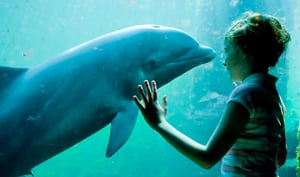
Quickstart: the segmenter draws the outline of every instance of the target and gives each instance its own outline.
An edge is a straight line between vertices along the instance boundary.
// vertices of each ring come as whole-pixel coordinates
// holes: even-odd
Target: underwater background
[[[101,35],[126,27],[139,24],[159,24],[179,28],[193,35],[201,44],[209,46],[216,50],[217,56],[214,61],[200,66],[179,77],[160,89],[158,94],[168,96],[168,120],[181,131],[198,141],[205,144],[218,122],[223,110],[227,97],[233,88],[227,72],[222,64],[223,59],[223,44],[224,32],[231,23],[244,12],[250,10],[255,12],[266,13],[276,16],[288,30],[292,37],[288,50],[284,55],[272,73],[279,77],[278,88],[287,106],[286,131],[288,151],[288,158],[286,164],[278,171],[282,177],[295,177],[297,164],[296,151],[298,144],[297,136],[300,111],[300,79],[299,75],[300,57],[300,0],[175,0],[63,0],[0,0],[0,65],[16,67],[32,67],[74,46]],[[161,137],[147,126],[143,118],[139,115],[136,125],[130,138],[120,150],[111,158],[106,158],[105,154],[109,136],[110,127],[108,126],[76,145],[41,164],[32,170],[36,177],[154,177],[187,177],[216,177],[220,175],[220,163],[208,170],[203,169],[195,164],[178,152]]]

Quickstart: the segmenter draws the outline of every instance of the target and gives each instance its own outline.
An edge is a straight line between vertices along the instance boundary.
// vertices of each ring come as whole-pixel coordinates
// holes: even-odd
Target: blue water
[[[286,121],[288,152],[288,160],[285,166],[280,170],[281,176],[295,176],[297,138],[296,137],[300,111],[299,96],[300,72],[298,67],[300,63],[299,59],[300,25],[300,0],[230,0],[226,1],[206,0],[125,0],[63,0],[0,0],[0,65],[20,67],[29,67],[34,66],[76,45],[109,32],[125,27],[138,24],[160,24],[180,28],[196,37],[200,43],[214,48],[217,52],[217,57],[213,62],[196,68],[181,76],[159,90],[160,95],[168,95],[169,104],[168,119],[173,125],[188,135],[202,143],[206,143],[221,115],[227,96],[233,88],[226,71],[222,65],[223,55],[223,33],[233,20],[248,10],[256,11],[277,16],[287,28],[293,37],[285,57],[272,72],[280,77],[278,86],[288,109]],[[218,176],[220,171],[219,163],[210,170],[204,170],[180,154],[148,126],[139,115],[135,129],[126,144],[111,158],[105,158],[106,147],[109,135],[109,126],[66,151],[52,158],[33,169],[36,177],[52,177],[56,176],[73,177],[178,177]]]

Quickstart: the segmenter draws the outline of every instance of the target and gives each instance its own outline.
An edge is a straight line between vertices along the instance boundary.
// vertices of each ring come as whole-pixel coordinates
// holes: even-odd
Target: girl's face
[[[242,81],[243,77],[243,70],[245,66],[245,56],[246,56],[239,46],[237,46],[227,40],[225,40],[224,45],[225,55],[225,59],[224,66],[228,69],[230,76],[231,80],[236,81]]]

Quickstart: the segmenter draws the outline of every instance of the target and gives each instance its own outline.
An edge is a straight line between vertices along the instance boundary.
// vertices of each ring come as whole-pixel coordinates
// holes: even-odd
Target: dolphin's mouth
[[[188,57],[179,58],[176,60],[174,60],[174,63],[178,63],[187,62],[187,63],[194,62],[199,62],[201,64],[209,62],[215,58],[216,54],[216,52],[214,51],[211,52],[205,55],[201,54],[203,55],[199,55],[195,56],[195,55]]]

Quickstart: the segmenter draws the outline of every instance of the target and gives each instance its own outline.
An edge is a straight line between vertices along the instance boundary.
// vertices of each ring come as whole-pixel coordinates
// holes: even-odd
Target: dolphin
[[[110,137],[105,156],[110,157],[127,141],[134,127],[138,113],[138,109],[133,101],[132,96],[138,94],[137,85],[146,80],[156,80],[157,86],[161,87],[182,74],[199,65],[209,62],[216,56],[213,49],[199,44],[192,36],[181,30],[165,26],[147,24],[132,26],[115,31],[96,38],[74,47],[34,67],[26,68],[0,67],[0,177],[13,177],[31,174],[31,169],[41,163],[78,143],[111,123]]]

